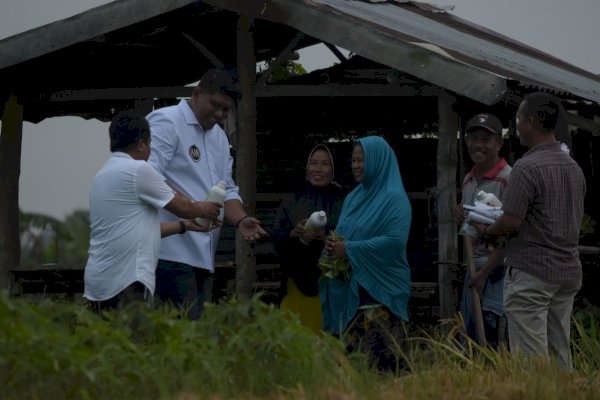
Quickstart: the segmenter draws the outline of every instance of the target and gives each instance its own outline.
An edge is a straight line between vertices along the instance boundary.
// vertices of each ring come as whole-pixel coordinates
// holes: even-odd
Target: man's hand
[[[251,241],[257,240],[266,235],[266,231],[260,226],[260,222],[256,218],[248,216],[242,219],[238,225],[238,229],[244,240]]]
[[[460,203],[455,206],[454,206],[452,210],[453,218],[456,224],[461,225],[462,225],[465,219],[463,204],[461,203]]]
[[[201,216],[210,219],[216,220],[219,216],[220,210],[223,206],[222,204],[213,202],[200,201],[202,202],[196,202],[196,207],[200,208]]]
[[[470,222],[472,223],[468,223],[475,228],[478,233],[480,240],[484,241],[487,248],[491,250],[498,248],[500,246],[499,237],[495,236],[485,235],[485,230],[489,225],[478,223]]]
[[[489,273],[482,269],[482,270],[477,271],[474,276],[472,276],[468,284],[469,288],[475,287],[481,297],[483,296],[483,292],[485,288],[487,281]]]
[[[478,235],[482,235],[487,227],[490,226],[480,223],[470,222],[469,224],[477,230]]]
[[[196,223],[195,219],[190,219],[188,220],[183,220],[183,221],[186,226],[186,231],[203,232],[208,232],[213,230],[222,226],[222,222],[217,219],[211,222],[208,227]]]

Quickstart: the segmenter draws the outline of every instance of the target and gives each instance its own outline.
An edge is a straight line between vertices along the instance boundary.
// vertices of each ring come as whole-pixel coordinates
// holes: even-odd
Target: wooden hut
[[[190,94],[190,88],[183,85],[197,81],[204,70],[216,66],[236,70],[243,93],[237,106],[236,149],[238,183],[247,206],[253,209],[256,203],[257,125],[268,124],[260,108],[273,99],[292,98],[308,121],[309,100],[331,105],[324,112],[332,120],[349,120],[346,105],[369,98],[379,99],[399,115],[417,106],[421,121],[436,131],[436,163],[428,172],[435,176],[435,186],[427,190],[427,198],[435,202],[435,225],[437,229],[437,262],[441,317],[453,316],[458,300],[455,283],[460,267],[457,233],[449,212],[456,201],[457,177],[461,169],[459,133],[464,120],[483,108],[496,111],[508,127],[521,96],[533,90],[549,90],[562,98],[570,112],[570,123],[577,128],[576,142],[583,141],[596,154],[600,125],[593,118],[599,115],[600,83],[599,77],[520,43],[456,17],[435,6],[419,2],[324,0],[170,0],[119,0],[0,41],[0,113],[3,125],[0,140],[0,261],[0,286],[11,287],[19,262],[18,185],[23,121],[37,122],[50,117],[70,115],[107,121],[117,109],[136,108],[142,111]],[[326,80],[299,84],[267,84],[269,71],[257,78],[256,61],[274,60],[272,66],[286,59],[296,50],[322,42],[344,61],[335,46],[340,46],[385,68],[385,80],[348,84]],[[250,295],[256,269],[247,244],[237,241],[237,294]],[[597,182],[588,197],[597,203]],[[590,180],[594,176],[592,164],[584,168]],[[385,121],[379,114],[374,122]]]

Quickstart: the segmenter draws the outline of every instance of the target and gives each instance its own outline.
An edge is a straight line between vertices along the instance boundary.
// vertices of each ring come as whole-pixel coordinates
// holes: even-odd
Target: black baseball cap
[[[482,128],[490,132],[498,135],[502,138],[502,125],[499,119],[493,115],[488,113],[481,113],[472,117],[467,123],[465,130],[465,135],[479,128]]]

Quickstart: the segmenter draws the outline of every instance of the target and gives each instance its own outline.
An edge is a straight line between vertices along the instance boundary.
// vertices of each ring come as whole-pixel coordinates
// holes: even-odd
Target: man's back
[[[85,271],[85,297],[94,301],[102,301],[112,297],[136,280],[141,282],[153,292],[154,288],[154,272],[160,240],[160,226],[157,209],[163,207],[172,197],[168,188],[161,188],[162,178],[143,161],[132,159],[128,154],[116,152],[109,159],[95,177],[90,190],[90,208],[91,232],[89,256]],[[150,175],[142,173],[142,178],[154,178],[139,180],[141,169],[149,171]]]
[[[540,279],[549,282],[567,282],[581,279],[581,267],[577,250],[580,225],[582,220],[586,188],[585,179],[580,167],[569,155],[561,150],[559,143],[545,143],[533,147],[514,165],[509,186],[503,200],[503,212],[523,219],[517,238],[508,242],[506,261],[508,265],[517,267]]]

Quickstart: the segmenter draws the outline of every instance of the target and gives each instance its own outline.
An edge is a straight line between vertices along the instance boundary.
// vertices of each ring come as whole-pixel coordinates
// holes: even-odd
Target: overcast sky
[[[20,184],[20,206],[24,211],[42,213],[62,219],[76,209],[87,209],[89,185],[95,174],[109,155],[107,125],[94,120],[88,121],[75,117],[62,117],[45,120],[38,124],[25,123],[23,130],[22,162]],[[455,5],[453,14],[530,45],[589,71],[600,74],[600,0],[450,0],[435,2],[444,5]],[[70,16],[109,2],[105,0],[0,0],[0,39]],[[302,52],[300,62],[309,70],[325,67],[336,60],[325,48]]]

